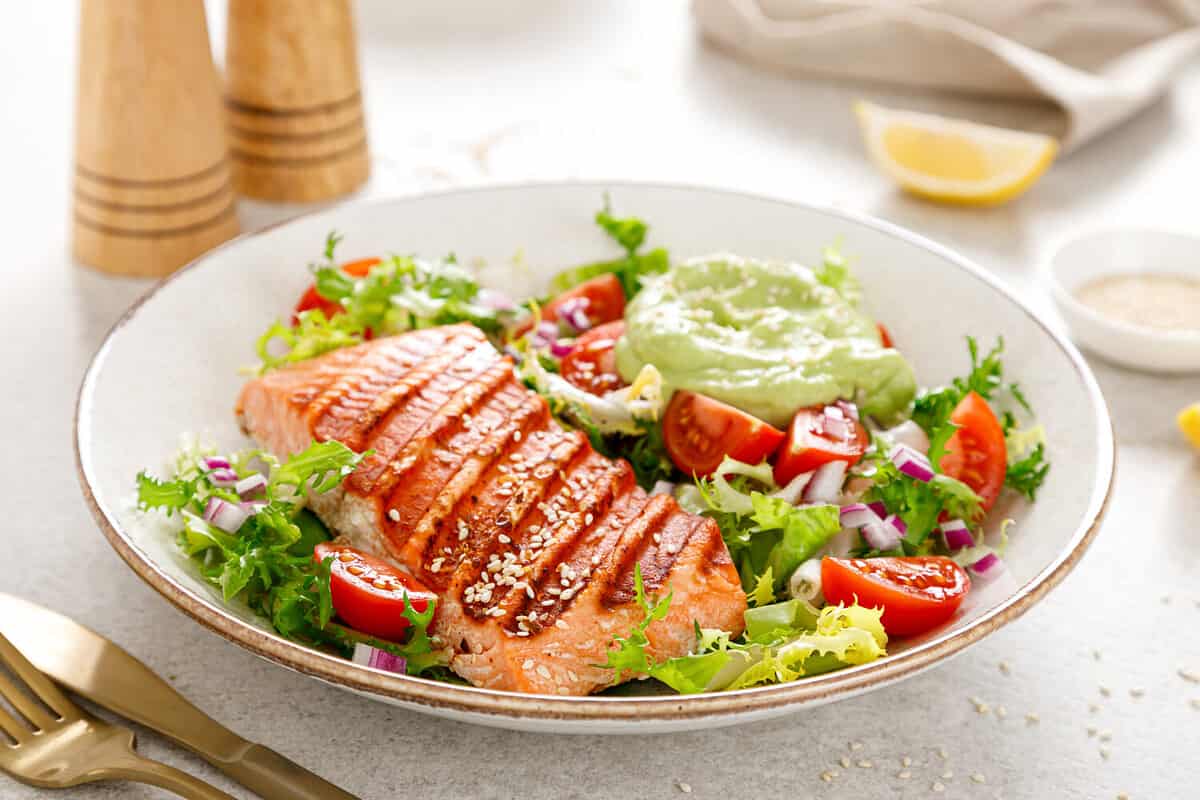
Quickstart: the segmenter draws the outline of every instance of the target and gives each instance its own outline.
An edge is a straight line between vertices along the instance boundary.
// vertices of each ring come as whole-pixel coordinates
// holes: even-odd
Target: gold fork
[[[0,633],[0,661],[29,689],[29,695],[0,670],[0,695],[19,713],[20,718],[0,705],[0,769],[25,783],[44,788],[62,788],[103,780],[128,780],[160,787],[190,800],[234,800],[231,796],[177,769],[139,756],[134,751],[134,733],[130,729],[114,725],[90,715],[71,701],[44,675],[33,667],[7,639]]]

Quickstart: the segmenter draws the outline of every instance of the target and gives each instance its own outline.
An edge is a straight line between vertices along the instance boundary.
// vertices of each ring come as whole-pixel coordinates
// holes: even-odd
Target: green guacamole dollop
[[[625,309],[626,332],[616,345],[617,368],[624,379],[631,382],[646,363],[658,368],[668,389],[688,389],[724,401],[778,427],[785,427],[799,408],[844,398],[857,399],[863,412],[885,421],[896,419],[912,402],[917,387],[912,367],[898,351],[883,347],[874,321],[858,307],[858,291],[851,279],[835,288],[821,282],[814,271],[797,263],[767,262],[723,253],[684,261],[662,275],[651,278]]]

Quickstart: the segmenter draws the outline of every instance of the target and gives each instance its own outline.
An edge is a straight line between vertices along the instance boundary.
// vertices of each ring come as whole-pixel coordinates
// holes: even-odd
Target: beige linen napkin
[[[751,61],[806,73],[950,91],[1000,99],[1034,100],[1053,103],[1053,114],[1027,125],[1059,136],[1065,149],[1073,148],[1124,120],[1161,95],[1182,66],[1200,50],[1200,0],[817,0],[693,0],[693,12],[704,33],[715,43]]]

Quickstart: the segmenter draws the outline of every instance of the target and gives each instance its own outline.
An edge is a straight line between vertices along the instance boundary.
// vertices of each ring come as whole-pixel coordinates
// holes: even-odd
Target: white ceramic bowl
[[[83,489],[107,538],[135,571],[181,610],[233,642],[286,667],[382,700],[460,720],[532,730],[599,733],[683,730],[758,719],[876,689],[944,661],[1030,608],[1073,567],[1095,534],[1113,482],[1114,447],[1109,416],[1095,380],[1077,351],[989,275],[944,248],[884,222],[819,208],[725,191],[661,185],[572,183],[473,189],[334,208],[241,238],[216,249],[158,286],[126,314],[106,339],[86,375],[78,401],[76,443]],[[1048,432],[1052,471],[1036,506],[1013,501],[992,516],[1017,520],[1007,559],[1012,580],[972,594],[952,622],[921,637],[895,642],[881,661],[778,686],[692,696],[603,696],[572,698],[516,694],[440,683],[382,672],[311,650],[279,637],[245,608],[223,603],[217,591],[201,579],[156,518],[133,510],[135,472],[164,463],[184,430],[204,434],[221,448],[246,445],[233,420],[232,405],[243,379],[236,369],[254,362],[253,343],[270,320],[285,315],[309,279],[303,265],[319,256],[326,233],[335,228],[346,236],[339,255],[347,259],[391,251],[439,255],[453,250],[464,265],[486,260],[482,281],[517,294],[541,287],[553,270],[614,255],[615,247],[590,221],[607,191],[618,213],[640,215],[651,224],[651,240],[679,257],[721,250],[813,262],[825,244],[839,240],[863,282],[867,300],[928,384],[942,383],[966,370],[965,334],[974,334],[986,344],[1004,335],[1008,376],[1021,381]]]
[[[1044,272],[1052,298],[1078,344],[1104,358],[1137,370],[1169,373],[1200,372],[1200,331],[1176,331],[1154,330],[1110,318],[1085,305],[1074,294],[1087,283],[1106,276],[1143,273],[1170,274],[1200,279],[1200,237],[1180,233],[1144,228],[1117,228],[1101,230],[1073,236],[1053,250],[1045,265]],[[1200,307],[1194,311],[1200,319]]]

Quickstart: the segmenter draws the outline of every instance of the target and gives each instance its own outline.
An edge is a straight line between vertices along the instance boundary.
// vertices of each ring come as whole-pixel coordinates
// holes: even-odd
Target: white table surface
[[[103,277],[71,263],[68,240],[76,3],[59,2],[0,5],[4,180],[3,328],[0,356],[13,383],[0,397],[5,452],[0,462],[7,561],[0,587],[65,612],[126,646],[219,720],[315,769],[364,798],[675,797],[686,782],[696,797],[1011,798],[1194,798],[1200,766],[1200,689],[1178,670],[1200,668],[1200,459],[1184,446],[1172,422],[1175,409],[1200,397],[1200,378],[1155,378],[1092,362],[1112,409],[1120,444],[1120,476],[1108,521],[1080,567],[1041,606],[957,659],[908,682],[856,699],[752,726],[672,736],[609,738],[524,735],[439,721],[354,697],[261,661],[187,620],[134,576],[107,546],[81,500],[72,463],[71,414],[81,373],[110,324],[148,284]],[[885,90],[810,82],[756,72],[702,46],[682,2],[372,2],[360,5],[365,84],[376,169],[368,197],[454,184],[574,177],[661,179],[709,184],[844,205],[900,223],[959,249],[1019,289],[1036,307],[1048,306],[1036,278],[1037,263],[1055,238],[1081,226],[1128,221],[1196,227],[1200,148],[1200,65],[1188,71],[1165,101],[1055,167],[1027,197],[998,211],[962,211],[926,205],[897,194],[864,160],[848,104],[857,95],[903,102]],[[193,771],[240,797],[249,796],[194,759],[143,731],[142,751]],[[156,790],[109,784],[63,794],[80,798],[161,796]],[[299,209],[243,204],[243,224],[250,227],[293,214]],[[43,795],[0,777],[0,797],[20,799]],[[223,31],[221,3],[209,4],[214,37]],[[971,696],[987,701],[993,712],[977,714]]]

